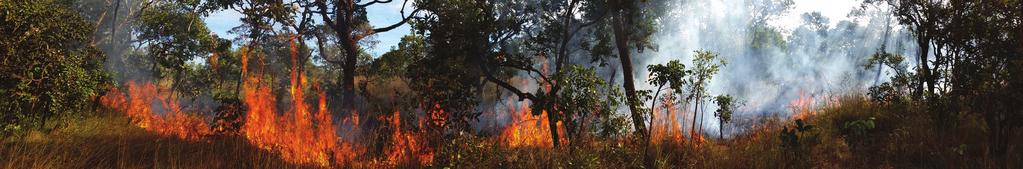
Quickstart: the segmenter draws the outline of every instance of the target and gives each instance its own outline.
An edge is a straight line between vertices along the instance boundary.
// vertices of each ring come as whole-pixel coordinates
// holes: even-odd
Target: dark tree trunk
[[[342,67],[342,77],[343,99],[343,104],[345,109],[350,109],[354,108],[354,96],[355,92],[354,83],[355,72],[357,56],[358,54],[356,50],[357,48],[356,43],[347,36],[342,37],[346,37],[345,48],[346,53]]]
[[[560,143],[560,139],[557,126],[558,116],[557,112],[547,112],[549,123],[549,125],[552,137],[552,143],[554,147],[556,147],[561,144]]]
[[[934,84],[931,77],[930,72],[931,72],[929,66],[927,62],[929,49],[929,39],[923,34],[918,34],[917,42],[919,47],[918,58],[918,63],[920,67],[920,79],[916,87],[917,89],[914,94],[917,99],[921,99],[924,98],[924,84],[926,81],[928,88],[927,92],[933,92],[934,88]]]
[[[719,121],[719,139],[722,140],[723,140],[723,125],[724,121]]]
[[[628,36],[623,27],[625,24],[620,15],[613,18],[614,22],[613,25],[616,48],[618,52],[623,72],[623,86],[627,99],[628,104],[631,112],[631,116],[636,132],[641,137],[642,141],[647,139],[647,131],[643,116],[643,110],[639,107],[641,103],[637,95],[634,83],[633,66],[631,60],[631,56],[628,44]]]

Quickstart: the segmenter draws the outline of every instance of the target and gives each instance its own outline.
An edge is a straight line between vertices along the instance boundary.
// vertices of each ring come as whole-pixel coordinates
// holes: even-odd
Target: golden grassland
[[[509,148],[493,137],[458,135],[441,144],[432,164],[423,167],[413,163],[396,166],[375,165],[373,157],[358,157],[350,166],[331,166],[337,168],[625,168],[639,168],[645,166],[644,155],[653,158],[648,162],[657,168],[996,168],[996,162],[987,156],[985,130],[982,117],[963,114],[956,126],[940,130],[927,113],[906,105],[877,105],[859,95],[839,97],[837,102],[817,107],[818,114],[805,120],[815,128],[799,134],[798,147],[783,147],[779,135],[783,126],[793,126],[792,121],[768,120],[753,131],[722,140],[714,138],[699,144],[688,142],[655,141],[648,149],[628,139],[603,139],[590,136],[558,148],[536,147]],[[5,138],[0,146],[0,167],[7,168],[316,168],[321,166],[313,166],[290,164],[269,151],[253,147],[240,137],[221,137],[198,141],[191,141],[157,135],[131,125],[126,118],[115,115],[98,115],[67,121],[65,127],[46,132],[36,131],[19,137]],[[848,135],[847,122],[872,118],[877,127],[857,136]],[[1023,157],[1016,142],[1010,142],[1007,164],[1010,168],[1023,168]],[[1023,134],[1018,131],[1012,134],[1012,140],[1018,142]]]

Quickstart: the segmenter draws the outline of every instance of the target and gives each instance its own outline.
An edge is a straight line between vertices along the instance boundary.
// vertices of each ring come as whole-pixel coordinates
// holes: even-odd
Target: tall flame
[[[101,99],[101,103],[106,106],[125,113],[132,121],[136,125],[144,129],[158,133],[162,135],[170,135],[189,140],[196,140],[212,133],[205,119],[196,115],[190,114],[183,112],[175,100],[166,95],[160,95],[157,91],[156,85],[148,82],[138,85],[133,81],[129,81],[126,85],[128,89],[128,93],[122,93],[118,88],[113,88],[105,95]]]
[[[267,85],[259,85],[259,77],[247,77],[244,84],[244,102],[249,108],[246,118],[246,123],[241,129],[246,138],[253,144],[265,149],[273,149],[278,151],[285,160],[300,163],[311,163],[327,165],[333,162],[343,163],[352,159],[355,153],[351,144],[338,138],[331,116],[326,109],[325,93],[320,90],[319,104],[315,115],[312,114],[311,107],[306,104],[303,87],[306,86],[303,74],[300,74],[298,68],[297,47],[293,36],[291,42],[291,86],[289,92],[292,96],[292,109],[284,113],[278,113],[275,98]]]
[[[390,126],[393,130],[392,135],[393,143],[388,152],[387,162],[393,164],[405,161],[411,161],[416,160],[421,164],[428,164],[432,162],[433,158],[433,153],[432,149],[428,148],[422,140],[422,134],[407,133],[402,131],[400,112],[395,111],[390,118]]]
[[[510,147],[523,147],[527,146],[536,147],[553,147],[553,140],[551,134],[549,121],[545,119],[549,114],[544,110],[539,116],[532,116],[532,111],[526,104],[522,104],[520,108],[510,106],[509,111],[512,115],[512,120],[501,133],[501,139]],[[561,141],[562,142],[566,142],[564,135],[565,135],[562,123],[559,121],[556,125]],[[513,102],[508,105],[515,105]]]
[[[802,91],[799,91],[799,98],[789,103],[789,105],[793,110],[793,114],[790,118],[794,120],[797,119],[805,119],[817,115],[817,111],[814,108],[815,100],[813,96],[809,95]]]
[[[653,110],[655,119],[656,120],[652,122],[651,133],[652,140],[656,142],[661,141],[671,141],[674,143],[679,143],[684,140],[681,127],[677,114],[679,109],[675,107],[674,97],[669,95],[665,95],[669,97],[664,97],[663,104],[664,104],[663,108],[660,106],[655,106]]]

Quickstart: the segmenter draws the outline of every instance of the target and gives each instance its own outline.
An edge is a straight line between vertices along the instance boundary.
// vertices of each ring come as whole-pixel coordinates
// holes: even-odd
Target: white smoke
[[[676,2],[660,22],[661,30],[654,36],[658,51],[641,53],[636,71],[637,89],[653,89],[657,87],[644,83],[648,74],[644,65],[659,64],[678,59],[691,68],[691,60],[695,50],[701,49],[715,52],[729,63],[710,82],[708,88],[709,96],[729,94],[746,103],[732,117],[739,119],[744,118],[769,117],[788,118],[791,114],[789,104],[802,94],[819,99],[828,94],[857,90],[861,91],[874,84],[879,72],[866,70],[862,67],[868,58],[880,48],[882,42],[887,42],[886,51],[912,57],[917,47],[909,42],[909,36],[887,12],[887,8],[867,7],[850,17],[834,18],[824,26],[813,26],[804,22],[793,25],[791,16],[802,18],[802,11],[788,11],[777,18],[768,20],[769,27],[775,28],[783,40],[782,45],[756,48],[753,44],[754,32],[750,29],[755,9],[766,7],[760,5],[763,0],[709,0]],[[712,113],[718,108],[708,99],[703,119],[704,133],[718,133],[718,122]],[[692,114],[676,119],[687,125]],[[743,129],[726,129],[725,132],[739,132]],[[679,112],[692,112],[692,106]],[[860,9],[858,5],[850,8]],[[890,29],[890,35],[884,35]]]

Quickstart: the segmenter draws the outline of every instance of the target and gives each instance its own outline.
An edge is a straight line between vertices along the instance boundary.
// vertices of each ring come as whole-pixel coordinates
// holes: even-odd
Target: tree
[[[694,120],[691,125],[691,133],[695,138],[697,130],[696,129],[697,115],[702,114],[699,108],[704,99],[703,98],[706,93],[706,86],[715,74],[719,71],[721,67],[727,65],[726,61],[720,59],[717,54],[709,51],[697,50],[694,56],[693,61],[692,76],[690,76],[689,83],[691,83],[692,93],[688,96],[686,100],[692,100],[694,103],[694,113],[693,118]]]
[[[78,115],[90,105],[90,99],[97,96],[109,82],[106,73],[102,68],[104,55],[89,42],[95,27],[66,5],[50,0],[40,1],[0,1],[0,51],[0,95],[0,111],[5,112],[0,116],[1,134],[5,135],[31,128],[46,127],[46,122],[56,116]]]
[[[316,10],[311,11],[319,14],[322,21],[325,26],[334,32],[339,39],[345,52],[344,56],[341,60],[333,59],[326,59],[329,63],[341,65],[342,71],[342,86],[345,91],[343,98],[345,104],[350,104],[354,97],[355,84],[354,80],[358,56],[359,42],[365,38],[381,32],[386,32],[394,29],[406,23],[414,17],[421,9],[415,9],[410,14],[405,15],[405,7],[409,0],[404,0],[401,11],[399,11],[403,17],[400,21],[383,27],[373,28],[369,25],[366,8],[372,5],[381,4],[392,3],[393,0],[374,0],[360,4],[360,0],[319,0],[313,1],[305,0],[299,2],[301,6],[315,6]]]
[[[924,83],[928,84],[926,90],[928,95],[933,94],[935,89],[936,78],[932,75],[933,71],[929,66],[929,51],[936,32],[943,22],[942,17],[943,10],[939,1],[925,0],[889,0],[888,3],[892,7],[894,15],[896,16],[901,24],[909,26],[916,38],[919,51],[917,53],[919,80],[913,94],[915,98],[924,98]]]
[[[647,140],[648,132],[644,124],[645,118],[643,115],[647,111],[642,108],[642,101],[635,87],[635,83],[632,52],[634,48],[637,52],[641,52],[645,49],[655,49],[651,41],[651,37],[656,30],[657,18],[665,11],[665,1],[643,1],[621,0],[612,0],[605,3],[608,16],[609,22],[602,22],[611,29],[610,33],[614,36],[613,44],[621,65],[623,77],[623,86],[636,133],[640,136],[642,140]],[[606,31],[593,33],[600,34],[604,34],[609,33]]]
[[[677,60],[672,60],[666,64],[648,65],[647,68],[650,73],[648,83],[657,87],[654,93],[654,99],[652,99],[650,109],[652,110],[656,105],[657,98],[665,85],[668,85],[669,89],[673,92],[672,95],[682,95],[685,90],[685,87],[689,84],[684,80],[686,76],[692,73],[690,70],[686,70],[684,64]],[[651,122],[655,121],[654,118],[651,114]]]
[[[718,106],[718,110],[716,110],[714,115],[719,118],[719,138],[723,140],[723,124],[731,121],[731,119],[734,107],[733,102],[733,97],[730,95],[720,95],[715,97],[715,102]]]
[[[560,99],[560,110],[564,112],[567,134],[572,140],[577,140],[581,137],[584,126],[590,120],[589,117],[593,115],[606,115],[615,113],[619,102],[615,101],[621,99],[620,92],[599,77],[593,68],[587,68],[577,65],[569,65],[565,71],[560,71],[564,75],[559,75],[558,84],[564,85],[564,89],[558,94]]]
[[[137,33],[138,43],[146,49],[146,54],[154,61],[150,71],[156,78],[161,78],[169,74],[173,75],[172,92],[176,92],[183,76],[182,72],[186,71],[186,62],[197,57],[208,57],[219,41],[212,38],[199,13],[193,12],[199,4],[184,2],[168,2],[164,3],[158,3],[142,12],[138,21]],[[164,73],[163,69],[169,69],[170,73]]]
[[[429,32],[424,38],[428,48],[425,57],[413,61],[409,66],[405,75],[410,82],[410,87],[418,98],[418,102],[430,108],[436,107],[437,117],[443,117],[435,127],[442,130],[461,131],[469,130],[469,121],[475,120],[481,113],[476,107],[480,98],[475,96],[480,92],[483,85],[481,78],[485,74],[483,58],[493,57],[497,55],[497,45],[503,42],[495,37],[510,33],[511,29],[519,26],[515,24],[507,24],[505,20],[499,20],[492,4],[487,2],[462,0],[464,1],[417,1],[416,6],[430,14],[416,20],[415,28],[417,32]]]
[[[764,50],[774,48],[784,47],[785,43],[783,36],[777,28],[768,24],[772,20],[773,20],[792,9],[795,3],[791,0],[752,0],[750,1],[746,1],[746,5],[750,6],[752,10],[748,27],[750,42],[754,52],[761,52]]]
[[[424,58],[428,51],[428,47],[423,36],[415,34],[410,34],[402,37],[396,48],[392,48],[389,52],[385,53],[372,62],[372,70],[378,75],[390,77],[406,77],[407,68],[414,62]]]
[[[918,58],[921,69],[913,99],[927,103],[922,106],[932,113],[942,127],[957,124],[959,116],[964,113],[978,114],[984,117],[989,144],[986,151],[1003,168],[1007,168],[1007,149],[1012,132],[1023,124],[1023,113],[1019,103],[1023,95],[1020,89],[1020,68],[1023,52],[1023,44],[1020,40],[1023,35],[1023,21],[1023,2],[1015,1],[955,1],[951,2],[933,1],[888,0],[883,2],[888,2],[902,25],[909,26],[916,37],[920,50]],[[927,97],[921,97],[923,83],[927,83]],[[930,49],[934,49],[933,53],[928,53]],[[933,56],[933,62],[929,56]]]
[[[579,56],[582,51],[593,53],[591,40],[579,35],[603,20],[604,7],[596,1],[571,0],[571,1],[502,2],[472,1],[450,1],[444,2],[424,1],[416,3],[430,13],[415,24],[423,32],[429,32],[427,39],[432,49],[431,54],[421,61],[425,67],[456,60],[455,65],[473,65],[468,67],[452,66],[453,70],[421,69],[412,72],[420,72],[439,71],[415,76],[425,80],[414,81],[442,84],[451,83],[452,79],[470,78],[465,80],[471,81],[475,78],[483,79],[483,83],[462,86],[477,88],[490,84],[509,92],[518,97],[520,101],[530,100],[534,116],[547,111],[553,141],[556,146],[560,144],[560,138],[556,124],[560,122],[573,123],[584,119],[589,113],[578,114],[566,111],[567,109],[580,110],[580,108],[567,106],[584,106],[580,104],[566,104],[577,100],[564,99],[561,96],[568,85],[581,83],[592,84],[573,77],[579,73],[570,68],[582,63],[572,61],[574,56]],[[523,71],[538,87],[534,93],[514,84],[509,81],[513,75]],[[605,65],[603,57],[594,57],[589,62]],[[432,85],[432,92],[441,87],[450,85]],[[592,112],[597,112],[598,107],[586,106]],[[429,80],[438,78],[439,82]],[[448,73],[451,75],[435,76]],[[615,104],[609,101],[608,105]],[[582,89],[570,89],[576,91]]]

